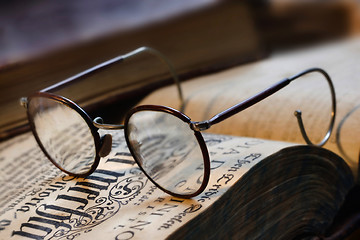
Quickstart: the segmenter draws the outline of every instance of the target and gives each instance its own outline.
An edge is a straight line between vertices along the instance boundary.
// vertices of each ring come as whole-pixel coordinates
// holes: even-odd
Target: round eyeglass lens
[[[131,115],[127,122],[126,133],[129,147],[140,166],[149,177],[158,185],[169,192],[180,195],[190,195],[195,193],[202,187],[204,172],[204,158],[201,148],[193,130],[191,130],[189,124],[183,121],[179,118],[167,112],[144,110],[135,112]]]
[[[77,175],[85,174],[91,170],[96,158],[96,154],[95,141],[91,131],[87,123],[77,111],[58,101],[45,97],[32,97],[28,104],[28,108],[30,120],[33,124],[34,133],[40,145],[48,156],[60,169],[72,174]]]

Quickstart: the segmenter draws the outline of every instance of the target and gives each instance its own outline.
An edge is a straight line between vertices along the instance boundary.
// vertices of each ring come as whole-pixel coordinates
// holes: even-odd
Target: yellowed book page
[[[360,69],[360,37],[348,40],[274,56],[262,61],[236,67],[228,70],[187,81],[182,84],[186,104],[184,112],[194,121],[206,120],[233,105],[238,103],[281,80],[296,74],[308,68],[319,67],[328,72],[334,83],[337,100],[337,112],[334,131],[331,138],[325,147],[343,156],[353,170],[354,175],[357,171],[358,160],[360,145]],[[293,113],[298,109],[302,110],[305,127],[312,142],[320,142],[327,130],[330,122],[331,104],[331,96],[327,81],[319,75],[311,74],[316,77],[303,77],[296,80],[286,87],[258,104],[210,128],[208,132],[252,137],[300,143],[305,143],[301,135],[296,118]],[[179,110],[179,104],[176,92],[172,86],[157,91],[142,101],[141,104],[152,104],[169,105]]]
[[[33,136],[29,133],[0,144],[0,239],[150,239],[164,239],[181,226],[205,210],[223,194],[244,174],[254,165],[271,154],[291,144],[288,143],[268,141],[256,139],[207,134],[206,139],[211,161],[211,169],[210,180],[204,192],[192,199],[182,199],[173,197],[161,191],[143,175],[130,154],[125,142],[123,131],[114,131],[114,138],[113,150],[108,157],[102,159],[96,171],[85,179],[72,177],[61,172],[46,158],[37,145]]]

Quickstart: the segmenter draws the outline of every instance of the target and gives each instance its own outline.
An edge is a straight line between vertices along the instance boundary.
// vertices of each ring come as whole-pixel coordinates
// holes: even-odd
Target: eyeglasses
[[[143,105],[135,107],[126,113],[124,125],[118,125],[104,124],[102,119],[98,117],[92,120],[85,111],[69,99],[49,92],[60,89],[74,81],[85,78],[111,65],[125,60],[140,53],[147,52],[157,57],[166,64],[175,82],[182,104],[183,100],[180,83],[172,65],[166,57],[154,49],[146,47],[142,47],[129,53],[110,60],[87,70],[25,98],[21,98],[21,104],[26,107],[29,123],[38,145],[53,164],[68,174],[80,177],[85,177],[91,174],[97,167],[101,157],[107,156],[111,150],[112,138],[108,133],[100,138],[99,129],[123,129],[127,145],[136,162],[144,173],[154,184],[165,192],[177,197],[190,198],[201,193],[207,186],[210,174],[210,161],[208,151],[201,131],[208,129],[212,126],[248,108],[280,90],[299,77],[315,72],[320,73],[327,81],[331,91],[332,99],[332,108],[330,125],[324,138],[319,144],[315,144],[310,141],[304,127],[300,111],[295,112],[302,135],[308,144],[322,146],[329,139],[334,125],[336,109],[335,92],[331,79],[325,71],[319,68],[311,68],[289,78],[282,80],[261,92],[237,104],[205,121],[195,122],[183,113],[170,107],[155,105]]]

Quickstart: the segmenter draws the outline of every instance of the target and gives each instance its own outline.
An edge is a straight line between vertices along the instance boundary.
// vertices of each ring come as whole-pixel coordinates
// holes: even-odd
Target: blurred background
[[[125,38],[132,31],[138,31],[171,21],[177,18],[192,14],[196,11],[208,11],[212,7],[219,8],[234,1],[198,0],[169,1],[163,0],[95,0],[90,2],[85,0],[73,1],[55,1],[31,0],[26,2],[20,1],[2,1],[0,6],[0,63],[3,65],[25,60],[37,56],[52,52],[59,49],[121,35]],[[287,48],[345,36],[360,32],[359,0],[334,0],[330,1],[308,0],[304,1],[288,0],[271,0],[241,1],[236,1],[247,6],[252,19],[256,24],[256,29],[263,39],[262,43],[271,49]],[[152,44],[152,38],[144,36],[132,45]],[[115,51],[126,51],[125,46],[113,46]],[[107,46],[97,46],[105,49]],[[181,39],[181,34],[177,37]]]
[[[40,0],[20,1],[16,0],[0,2],[0,105],[1,109],[0,128],[0,138],[4,139],[12,135],[14,129],[24,129],[26,123],[24,110],[19,107],[18,99],[48,86],[104,61],[145,45],[158,49],[172,61],[182,80],[268,57],[272,54],[353,36],[360,33],[360,12],[359,1],[351,0],[326,1],[264,0],[249,1],[231,0],[109,0],[48,1]],[[170,78],[163,73],[167,70],[156,65],[148,55],[131,61],[122,67],[113,68],[109,73],[85,81],[87,83],[77,84],[61,93],[91,110],[99,109],[99,103],[112,103],[121,101],[122,107],[128,107],[152,90],[171,82]]]
[[[139,0],[70,0],[56,1],[34,0],[22,1],[0,1],[0,142],[14,135],[28,130],[25,112],[19,105],[19,98],[30,94],[69,77],[104,61],[128,52],[142,46],[149,46],[157,49],[168,57],[173,63],[182,80],[217,71],[234,66],[267,58],[275,54],[356,36],[360,34],[360,2],[356,0],[306,0],[302,1],[290,0]],[[92,77],[65,90],[61,90],[60,94],[70,98],[86,108],[93,116],[100,115],[107,119],[114,116],[114,104],[119,113],[135,104],[148,93],[157,88],[172,82],[170,76],[166,74],[167,69],[151,57],[152,56],[139,56],[104,73]],[[354,205],[358,205],[359,195],[357,193]],[[109,108],[104,106],[110,104]]]

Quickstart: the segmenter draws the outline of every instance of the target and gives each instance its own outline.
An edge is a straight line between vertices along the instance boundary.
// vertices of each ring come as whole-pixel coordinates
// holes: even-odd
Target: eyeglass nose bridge
[[[101,137],[99,155],[101,157],[105,157],[110,153],[112,146],[112,138],[111,134],[105,134],[105,135]],[[124,125],[117,125],[105,124],[103,123],[103,119],[100,117],[96,117],[93,121],[93,125],[99,129],[111,130],[120,129],[124,129]]]
[[[124,129],[124,125],[107,124],[105,124],[104,125],[103,120],[101,117],[97,117],[93,120],[93,124],[96,128],[100,129],[109,130],[113,130]]]

